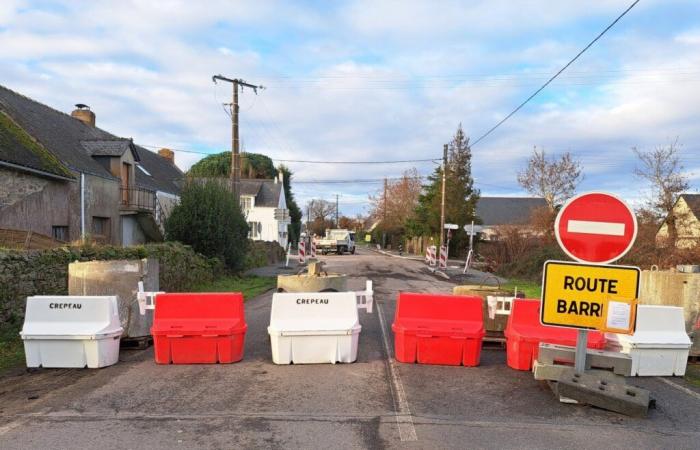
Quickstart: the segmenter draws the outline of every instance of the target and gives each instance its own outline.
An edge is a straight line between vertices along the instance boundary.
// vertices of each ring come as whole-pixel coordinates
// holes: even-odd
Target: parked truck
[[[315,239],[317,252],[324,254],[333,253],[340,255],[347,252],[354,254],[355,252],[355,233],[346,229],[328,229],[324,237]]]

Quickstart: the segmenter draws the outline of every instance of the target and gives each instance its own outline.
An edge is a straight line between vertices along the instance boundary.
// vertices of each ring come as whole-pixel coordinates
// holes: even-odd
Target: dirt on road
[[[545,384],[535,381],[531,373],[512,370],[505,365],[505,351],[485,348],[478,368],[398,364],[393,358],[392,325],[397,291],[450,292],[454,284],[429,274],[420,262],[367,253],[324,257],[330,271],[350,274],[351,288],[362,289],[366,278],[374,280],[376,308],[372,314],[360,311],[361,332],[358,361],[354,364],[277,366],[272,363],[268,333],[271,292],[246,302],[247,332],[244,361],[229,365],[155,365],[152,350],[122,350],[119,365],[97,370],[17,370],[0,377],[0,449],[61,448],[138,449],[211,448],[621,448],[698,448],[700,444],[700,390],[677,379],[639,378],[630,381],[652,391],[658,404],[646,419],[634,419],[590,407],[560,404]]]

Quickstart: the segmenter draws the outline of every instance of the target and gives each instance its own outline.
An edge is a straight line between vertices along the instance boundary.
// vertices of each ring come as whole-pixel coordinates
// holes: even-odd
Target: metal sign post
[[[580,374],[584,372],[586,367],[586,358],[588,335],[588,330],[582,329],[578,330],[576,345],[575,356],[575,372]]]

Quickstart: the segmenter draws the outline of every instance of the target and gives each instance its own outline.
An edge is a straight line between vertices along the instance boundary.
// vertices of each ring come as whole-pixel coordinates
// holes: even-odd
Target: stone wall
[[[26,297],[33,295],[68,295],[68,265],[74,261],[137,259],[149,257],[157,258],[160,263],[160,288],[166,291],[187,291],[197,284],[209,282],[223,273],[223,264],[217,259],[210,259],[194,252],[190,247],[177,243],[165,243],[131,247],[94,246],[66,247],[41,251],[28,251],[0,250],[0,326],[22,323]]]

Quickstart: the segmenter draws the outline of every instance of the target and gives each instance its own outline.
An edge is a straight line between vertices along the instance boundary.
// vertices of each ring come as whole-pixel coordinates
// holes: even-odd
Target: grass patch
[[[224,276],[211,282],[199,284],[192,290],[195,292],[242,292],[245,300],[247,300],[259,295],[275,287],[276,285],[276,278],[272,277],[250,276],[243,277],[231,276]]]
[[[691,365],[689,364],[686,369],[685,380],[692,385],[700,387],[700,365]]]
[[[23,344],[19,334],[19,325],[15,326],[8,326],[0,327],[0,373],[7,369],[22,365],[25,361]]]
[[[539,299],[541,296],[541,282],[536,282],[518,279],[510,279],[509,282],[501,286],[504,289],[513,291],[517,287],[518,292],[524,292],[527,298],[534,298]]]

